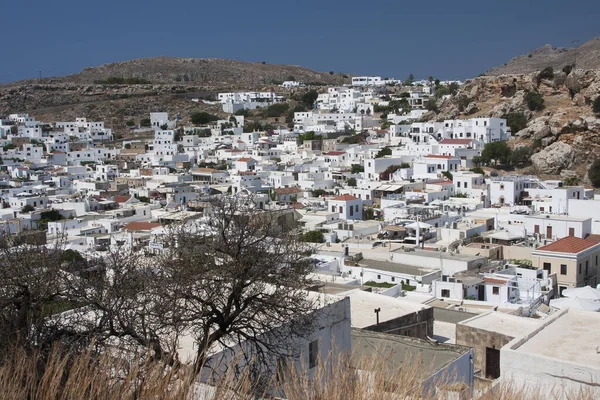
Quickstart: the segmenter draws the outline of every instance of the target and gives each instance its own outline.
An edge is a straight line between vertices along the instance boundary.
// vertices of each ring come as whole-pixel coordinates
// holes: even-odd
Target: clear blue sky
[[[558,47],[569,46],[572,40],[579,39],[583,42],[600,35],[600,0],[443,0],[417,1],[387,0],[355,1],[309,0],[207,1],[107,0],[103,1],[45,0],[3,0],[0,83],[39,76],[40,69],[43,76],[59,76],[78,72],[85,67],[135,58],[161,55],[183,57],[212,57],[302,65],[316,70],[404,78],[412,73],[419,79],[431,75],[443,79],[473,77],[520,54],[548,43]]]

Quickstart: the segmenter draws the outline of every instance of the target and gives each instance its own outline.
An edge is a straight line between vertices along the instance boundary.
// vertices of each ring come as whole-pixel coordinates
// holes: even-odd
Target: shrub
[[[552,67],[550,66],[543,69],[538,76],[539,76],[540,79],[549,79],[549,80],[554,78],[554,72]]]
[[[34,211],[35,209],[32,205],[28,204],[21,208],[21,213],[28,213]]]
[[[195,112],[190,115],[190,119],[193,125],[204,125],[209,123],[213,121],[217,121],[219,119],[218,117],[213,115],[206,112]]]
[[[298,135],[297,140],[297,144],[299,145],[303,144],[304,141],[309,140],[320,140],[322,139],[322,135],[315,134],[315,132],[311,131],[309,131],[304,134]]]
[[[525,114],[516,112],[511,113],[507,114],[502,118],[506,119],[507,126],[510,128],[513,134],[525,128],[527,123],[527,118]]]
[[[438,110],[437,101],[433,98],[431,99],[429,99],[426,104],[426,109],[429,111],[436,112],[437,114]]]
[[[382,148],[376,155],[375,158],[381,158],[392,154],[392,149],[386,146],[387,147]]]
[[[351,173],[354,174],[360,173],[364,172],[364,166],[362,166],[359,164],[352,164],[351,167]]]
[[[572,70],[573,70],[574,66],[574,64],[570,64],[563,67],[562,70],[566,75],[569,75]]]
[[[303,238],[305,242],[316,243],[324,243],[325,241],[323,233],[320,231],[314,230],[306,233],[305,233]]]
[[[312,109],[314,105],[314,103],[317,99],[319,93],[315,90],[311,90],[307,92],[302,96],[301,101],[304,105],[310,109]]]
[[[474,173],[485,175],[485,174],[484,170],[480,167],[473,167],[475,168],[471,168],[470,171]]]
[[[590,181],[594,187],[600,187],[600,159],[597,159],[588,170],[588,177]]]
[[[507,141],[498,141],[496,142],[487,143],[482,151],[481,158],[484,162],[489,163],[493,160],[495,165],[499,161],[503,164],[507,164],[509,161],[512,153],[506,142]]]
[[[278,104],[273,104],[268,107],[263,111],[263,115],[268,118],[271,117],[278,117],[282,115],[288,110],[289,106],[287,103],[276,103]]]
[[[526,165],[530,163],[530,159],[533,152],[532,148],[526,146],[522,146],[513,150],[510,158],[511,164],[518,165]]]
[[[150,118],[143,118],[142,120],[141,118],[140,125],[142,127],[149,127],[151,126],[151,122]]]
[[[544,107],[544,100],[541,94],[537,92],[529,91],[525,96],[525,101],[529,110],[534,111],[541,111]]]
[[[594,101],[592,107],[593,112],[598,115],[600,115],[600,95],[598,95]]]
[[[126,126],[130,127],[131,128],[135,126],[135,121],[132,119],[130,119],[125,122]]]
[[[442,175],[445,177],[449,180],[452,181],[453,179],[453,175],[448,171],[444,171],[443,170]]]
[[[357,182],[356,179],[351,177],[351,178],[348,179],[346,183],[347,183],[348,186],[355,187],[357,186]]]
[[[249,112],[249,110],[243,108],[234,112],[234,115],[241,116],[248,116]]]

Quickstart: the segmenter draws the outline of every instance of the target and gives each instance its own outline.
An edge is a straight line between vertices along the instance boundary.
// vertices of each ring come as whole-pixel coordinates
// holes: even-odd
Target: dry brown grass
[[[234,377],[233,369],[219,377],[214,376],[210,378],[212,386],[197,383],[187,367],[173,368],[158,364],[142,364],[139,359],[128,360],[116,355],[96,355],[90,351],[80,355],[72,356],[55,348],[42,369],[37,355],[28,355],[16,350],[0,367],[0,397],[6,399],[59,400],[92,399],[97,400],[120,399],[172,399],[207,400],[265,398],[283,398],[293,400],[317,399],[321,400],[404,399],[462,399],[479,398],[484,400],[507,399],[544,399],[549,398],[536,391],[535,386],[525,389],[510,384],[476,385],[475,392],[471,393],[465,384],[447,384],[446,376],[429,389],[421,385],[420,363],[416,360],[405,363],[406,367],[390,372],[379,354],[367,360],[362,360],[357,364],[346,358],[335,363],[321,361],[313,371],[314,379],[310,380],[302,370],[289,369],[283,378],[277,381],[276,377],[266,377],[277,386],[276,392],[260,391],[247,372]],[[560,396],[571,399],[597,399],[590,391]]]

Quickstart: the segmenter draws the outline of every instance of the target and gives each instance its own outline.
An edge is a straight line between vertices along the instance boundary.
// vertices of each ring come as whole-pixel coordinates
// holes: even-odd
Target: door
[[[534,228],[534,232],[535,234],[539,234],[539,227],[540,229],[539,225],[535,225]]]
[[[575,236],[575,230],[572,226],[570,229],[569,227],[569,235],[567,236]]]
[[[486,350],[486,367],[485,374],[487,378],[495,379],[500,376],[500,350],[487,347]]]
[[[547,226],[546,231],[546,237],[547,239],[551,239],[552,237],[552,228],[551,226]]]
[[[478,288],[478,299],[476,300],[483,301],[485,300],[485,285],[479,285]]]

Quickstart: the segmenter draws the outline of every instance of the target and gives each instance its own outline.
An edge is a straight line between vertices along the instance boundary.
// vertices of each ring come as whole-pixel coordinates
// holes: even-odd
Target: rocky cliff
[[[549,75],[538,72],[528,74],[485,76],[466,81],[457,94],[443,101],[437,113],[429,113],[424,116],[424,120],[440,120],[456,118],[470,118],[478,116],[497,117],[505,117],[510,114],[521,116],[524,124],[518,131],[513,132],[513,137],[509,142],[512,147],[529,146],[536,152],[531,158],[531,165],[526,172],[549,176],[576,176],[580,178],[580,182],[585,183],[587,178],[586,172],[590,165],[600,154],[600,115],[595,115],[592,110],[592,103],[600,94],[600,70],[574,69],[567,74],[560,70]],[[542,109],[538,111],[530,110],[525,98],[529,92],[539,93],[544,100]]]
[[[600,69],[600,37],[597,37],[582,44],[578,47],[570,48],[556,48],[548,44],[523,55],[517,56],[504,65],[490,69],[486,74],[491,75],[520,74],[533,72],[542,70],[547,67],[552,67],[557,70],[569,65],[576,64],[577,68],[590,69]]]

